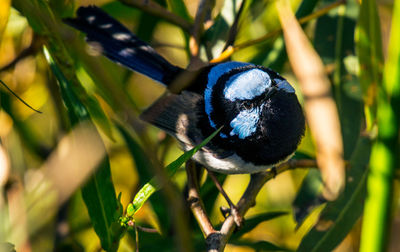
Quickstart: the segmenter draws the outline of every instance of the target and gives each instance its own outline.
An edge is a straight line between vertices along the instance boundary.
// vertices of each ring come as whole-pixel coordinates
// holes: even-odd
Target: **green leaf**
[[[112,184],[109,162],[108,158],[105,158],[98,168],[95,174],[91,176],[87,183],[82,188],[82,196],[87,208],[93,227],[100,239],[103,248],[108,251],[117,251],[119,240],[119,234],[112,234],[112,223],[117,223],[118,217],[116,217],[120,211],[116,198],[113,183]]]
[[[113,136],[111,123],[109,119],[101,107],[98,101],[94,96],[88,95],[86,100],[83,101],[85,106],[94,122],[96,122],[102,130],[111,140],[115,140]]]
[[[345,190],[342,194],[336,201],[327,203],[320,216],[318,223],[304,237],[297,251],[302,252],[332,251],[346,236],[360,217],[363,209],[363,204],[366,194],[366,179],[368,172],[367,167],[369,160],[371,145],[370,139],[360,138],[350,161],[350,169],[347,175],[347,184]]]
[[[280,247],[277,246],[270,242],[266,241],[260,241],[256,242],[248,240],[235,240],[237,241],[232,241],[229,243],[238,246],[244,246],[249,247],[255,250],[256,251],[290,251],[290,250]]]
[[[168,7],[175,13],[177,14],[188,21],[192,21],[192,19],[189,13],[183,0],[167,0]]]
[[[263,49],[258,51],[260,52],[250,61],[254,63],[270,67],[276,71],[280,71],[283,67],[284,63],[287,62],[287,55],[286,50],[283,39],[283,37],[281,34],[273,43],[273,45],[265,43],[262,45]],[[319,0],[303,0],[300,5],[295,15],[299,19],[308,15],[311,14]],[[258,3],[255,8],[256,8],[261,1],[253,1]]]
[[[129,216],[133,216],[135,212],[135,210],[132,203],[130,203],[127,208],[127,215]]]
[[[320,172],[318,169],[310,169],[307,174],[302,183],[293,204],[295,219],[297,223],[298,228],[311,211],[316,207],[320,205],[325,202],[321,194],[322,192],[323,184]]]
[[[201,143],[190,150],[184,153],[177,159],[171,163],[166,167],[167,173],[168,171],[169,176],[171,176],[187,161],[200,149],[206,145],[221,129],[220,127],[219,129],[214,132],[204,140]]]
[[[195,147],[188,151],[184,153],[177,159],[168,165],[166,168],[168,176],[172,177],[178,169],[196,153],[199,149],[203,147],[219,132],[221,127],[208,137],[201,143]],[[143,205],[152,194],[160,189],[161,189],[162,185],[158,184],[154,178],[147,183],[143,186],[135,196],[132,203],[134,210],[135,214]]]
[[[357,50],[360,66],[360,80],[365,106],[365,110],[367,125],[367,130],[371,130],[376,120],[376,98],[378,86],[382,81],[383,60],[382,45],[378,10],[376,1],[370,0],[362,1],[360,9],[357,31],[356,41],[357,45]]]
[[[153,170],[151,161],[147,156],[147,155],[140,145],[122,125],[118,124],[117,127],[123,138],[135,163],[136,169],[138,173],[141,182],[142,181],[149,181],[152,177],[151,171]]]
[[[135,163],[136,170],[139,176],[139,181],[147,181],[151,180],[152,176],[151,170],[153,171],[152,163],[145,152],[139,144],[123,126],[118,124],[118,128],[124,139],[126,143],[132,157]],[[166,233],[169,228],[168,210],[164,207],[166,203],[163,198],[159,195],[155,194],[150,198],[150,202],[157,217],[159,221],[159,226],[162,233]],[[133,205],[129,203],[127,213],[128,216],[132,216],[136,213]]]
[[[58,17],[63,18],[72,16],[74,12],[74,3],[76,3],[72,0],[50,0],[49,3],[49,5],[54,13],[57,14]]]
[[[390,234],[393,223],[394,209],[398,196],[394,191],[395,177],[395,173],[399,171],[400,163],[400,144],[399,140],[400,114],[400,52],[399,47],[400,41],[400,37],[398,32],[400,28],[400,5],[399,1],[395,1],[393,10],[389,44],[387,57],[384,70],[383,85],[378,86],[377,107],[377,119],[378,131],[377,140],[374,144],[372,149],[370,165],[370,171],[368,175],[367,190],[368,197],[366,198],[361,238],[360,251],[364,252],[369,251],[389,251],[389,245]]]
[[[91,176],[86,184],[82,188],[82,195],[88,210],[89,215],[95,231],[101,242],[102,248],[108,251],[117,251],[122,230],[120,232],[116,231],[114,227],[118,220],[121,210],[118,203],[111,177],[111,174],[108,157],[106,156],[97,169],[95,173]],[[66,79],[61,70],[57,65],[48,50],[44,48],[45,55],[58,81],[60,88],[63,100],[68,110],[72,126],[82,121],[90,120],[89,114],[86,108],[78,98],[72,89],[72,84]]]
[[[139,246],[139,251],[153,251],[172,252],[177,251],[177,249],[173,239],[167,238],[162,236],[158,233],[138,232]],[[128,230],[129,233],[133,240],[137,237],[134,231]]]
[[[17,251],[15,249],[15,245],[11,243],[7,242],[0,242],[0,251],[3,252],[13,252]]]
[[[355,72],[345,68],[345,59],[350,56],[355,57],[355,46],[353,38],[355,30],[357,11],[358,5],[353,1],[348,1],[346,4],[339,7],[333,12],[318,19],[316,25],[314,41],[315,48],[326,65],[330,64],[335,66],[333,72],[330,77],[333,83],[333,93],[337,106],[339,114],[343,139],[344,159],[349,160],[357,142],[363,119],[363,104],[360,95],[360,84],[358,78]]]
[[[224,1],[224,4],[219,15],[215,18],[213,26],[206,31],[203,39],[205,43],[208,50],[210,50],[213,57],[217,56],[221,53],[224,48],[229,32],[230,28],[233,24],[238,13],[240,5],[242,4],[243,0],[239,0],[235,1]]]
[[[246,218],[243,227],[236,232],[232,235],[232,241],[238,239],[245,234],[253,230],[256,226],[265,221],[266,221],[283,216],[289,214],[286,212],[267,212],[269,213],[265,213],[250,217],[251,218]]]
[[[79,121],[88,120],[89,116],[88,112],[84,106],[77,97],[74,92],[70,87],[71,83],[67,80],[54,60],[50,53],[46,47],[43,48],[45,57],[51,68],[53,73],[57,80],[60,87],[61,95],[64,103],[68,111],[68,114],[72,125],[76,125]]]

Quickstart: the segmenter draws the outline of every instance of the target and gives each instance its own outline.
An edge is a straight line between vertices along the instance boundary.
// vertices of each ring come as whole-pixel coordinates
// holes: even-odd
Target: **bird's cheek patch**
[[[260,117],[260,109],[261,108],[257,107],[250,110],[244,110],[242,111],[231,121],[230,126],[232,127],[232,131],[230,133],[231,136],[237,135],[240,139],[243,139],[249,136],[256,131],[258,122]]]
[[[208,79],[206,88],[204,92],[205,108],[206,113],[208,117],[210,124],[214,129],[217,129],[216,123],[212,120],[211,115],[212,111],[213,113],[212,98],[212,94],[215,87],[219,79],[220,78],[225,74],[227,74],[233,69],[250,65],[252,65],[248,63],[236,62],[225,62],[227,63],[222,63],[212,67],[208,75]]]

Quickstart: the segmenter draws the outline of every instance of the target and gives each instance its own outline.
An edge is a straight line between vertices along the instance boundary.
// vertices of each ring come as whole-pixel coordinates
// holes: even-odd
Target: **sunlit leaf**
[[[0,251],[5,252],[14,252],[16,251],[15,248],[14,244],[8,243],[10,242],[0,242]]]
[[[318,206],[325,202],[322,196],[322,192],[323,184],[320,172],[316,169],[310,169],[307,174],[302,183],[299,190],[293,203],[294,212],[294,216],[297,223],[297,227],[299,227],[307,216]]]
[[[359,97],[360,91],[360,84],[357,76],[348,71],[345,65],[345,58],[351,56],[354,58],[355,52],[354,35],[358,6],[356,2],[352,1],[348,1],[333,11],[328,15],[321,17],[317,20],[314,41],[315,48],[326,66],[334,66],[332,73],[330,75],[333,85],[333,94],[339,114],[341,130],[343,142],[343,155],[345,160],[350,159],[358,140],[361,127],[364,119],[363,114],[363,105],[362,101]]]
[[[222,51],[228,38],[229,31],[231,26],[232,26],[239,11],[240,5],[242,4],[242,0],[236,1],[225,1],[220,13],[216,18],[212,27],[207,30],[204,36],[204,40],[207,48],[211,51],[213,57],[218,56]]]
[[[371,130],[376,119],[376,99],[378,86],[382,81],[383,60],[382,45],[378,10],[376,1],[370,0],[362,1],[360,9],[357,31],[356,41],[357,45],[357,50],[360,66],[360,79],[365,105],[365,112],[367,121],[367,130]]]
[[[0,41],[1,41],[3,34],[4,31],[7,24],[7,23],[9,16],[11,0],[4,0],[0,2]]]
[[[89,113],[92,120],[99,125],[99,126],[106,135],[112,140],[114,140],[111,123],[109,119],[101,107],[98,101],[95,97],[88,95],[86,101],[85,99],[84,103]]]
[[[400,37],[398,32],[400,28],[400,3],[396,0],[394,7],[389,44],[388,55],[384,69],[383,85],[378,87],[377,100],[377,124],[379,129],[377,139],[373,146],[371,155],[370,168],[370,172],[368,175],[367,190],[368,196],[365,203],[364,217],[362,227],[360,251],[381,251],[390,250],[388,247],[389,234],[392,226],[391,221],[393,217],[393,206],[398,197],[394,197],[395,172],[399,170],[400,164],[399,150],[400,144],[399,140],[400,114],[400,51],[399,49]]]
[[[74,3],[76,3],[72,0],[50,0],[49,3],[49,4],[51,7],[53,12],[57,14],[57,16],[63,18],[68,17],[73,15],[74,7]]]
[[[260,50],[260,51],[251,61],[255,63],[270,67],[276,71],[280,71],[287,60],[287,55],[285,47],[282,36],[279,36],[274,42],[272,46],[268,44],[264,45],[264,50]],[[297,10],[295,15],[299,19],[308,15],[313,11],[318,1],[316,0],[303,0]]]
[[[331,75],[333,83],[333,93],[337,106],[339,114],[343,139],[344,158],[349,159],[356,145],[363,118],[363,105],[361,99],[359,98],[360,84],[357,76],[347,71],[345,67],[345,58],[351,55],[355,55],[354,37],[356,20],[356,13],[357,3],[350,1],[341,6],[330,15],[324,16],[318,19],[316,26],[314,42],[316,50],[320,55],[326,65],[334,65],[334,70]]]
[[[116,222],[122,213],[117,202],[113,184],[111,178],[111,174],[108,157],[100,165],[95,173],[82,188],[82,196],[87,208],[93,227],[100,239],[103,248],[108,251],[116,251],[120,238],[120,234],[115,234],[114,231],[113,223],[119,224]]]
[[[67,108],[70,120],[73,125],[81,121],[89,119],[89,115],[86,109],[76,96],[73,91],[70,87],[70,83],[68,81],[65,77],[61,70],[57,65],[50,53],[46,47],[44,47],[44,52],[46,59],[50,65],[51,69],[57,80],[60,87],[61,95],[65,104]]]
[[[151,181],[153,168],[151,160],[147,156],[147,155],[140,145],[122,125],[118,125],[118,128],[124,139],[131,155],[135,163],[135,166],[139,176],[139,180],[142,184],[139,186],[143,186],[146,181]],[[167,210],[164,206],[165,204],[163,198],[156,193],[154,196],[149,199],[154,211],[158,218],[159,222],[159,226],[162,233],[166,232],[170,223],[169,222],[168,214]],[[132,216],[136,211],[133,204],[129,204],[127,208],[127,215]]]
[[[192,19],[190,15],[183,0],[167,0],[167,3],[170,9],[175,13],[182,17],[188,21],[191,21]]]
[[[363,203],[366,193],[366,180],[368,172],[367,167],[371,146],[370,140],[361,137],[350,161],[350,169],[346,177],[347,183],[345,190],[336,201],[327,203],[327,204],[321,214],[318,222],[308,233],[303,239],[297,251],[302,252],[332,251],[346,236],[360,217],[362,213]]]

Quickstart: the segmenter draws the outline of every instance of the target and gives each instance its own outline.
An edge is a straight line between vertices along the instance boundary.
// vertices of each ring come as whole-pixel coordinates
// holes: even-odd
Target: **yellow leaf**
[[[0,41],[2,40],[2,36],[6,26],[9,16],[11,0],[2,0],[0,3]]]

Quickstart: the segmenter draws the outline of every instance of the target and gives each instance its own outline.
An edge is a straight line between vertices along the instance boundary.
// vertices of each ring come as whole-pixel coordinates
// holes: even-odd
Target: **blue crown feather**
[[[271,86],[271,79],[267,73],[259,69],[251,69],[244,72],[239,73],[231,77],[226,84],[223,93],[226,99],[228,99],[232,101],[237,100],[241,100],[252,99],[264,93],[266,89]]]

